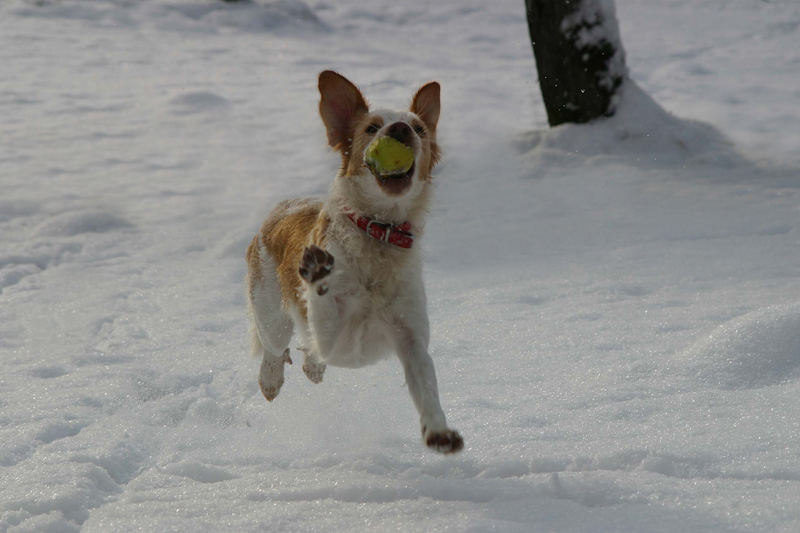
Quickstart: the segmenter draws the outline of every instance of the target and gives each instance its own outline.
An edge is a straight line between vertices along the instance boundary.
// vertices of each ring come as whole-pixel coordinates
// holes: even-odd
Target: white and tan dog
[[[420,416],[424,444],[442,453],[453,453],[464,447],[460,433],[448,428],[439,401],[434,365],[428,352],[429,330],[419,248],[413,240],[422,228],[431,193],[431,172],[440,155],[435,133],[440,111],[440,86],[435,81],[422,86],[415,95],[409,111],[370,110],[359,89],[340,74],[326,70],[319,75],[320,111],[330,146],[342,155],[342,164],[326,200],[299,199],[281,202],[271,213],[247,250],[248,273],[247,280],[254,352],[262,357],[259,383],[266,400],[273,401],[284,382],[284,363],[292,363],[287,347],[296,327],[304,357],[303,371],[313,383],[321,382],[326,366],[356,367],[371,364],[393,350],[403,365],[408,388]],[[365,151],[372,141],[388,135],[413,150],[414,161],[408,172],[387,176],[372,173],[365,164]]]

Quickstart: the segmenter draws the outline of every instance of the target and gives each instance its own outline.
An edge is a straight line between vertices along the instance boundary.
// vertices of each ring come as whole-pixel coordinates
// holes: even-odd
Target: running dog
[[[440,404],[433,362],[428,352],[429,330],[420,251],[417,242],[431,198],[431,173],[441,154],[435,138],[440,111],[440,85],[433,81],[416,91],[408,111],[371,110],[358,87],[333,70],[319,74],[320,112],[330,146],[341,155],[342,165],[325,200],[299,199],[280,202],[265,221],[247,250],[247,284],[254,353],[262,359],[258,382],[267,401],[275,400],[284,382],[284,364],[291,362],[288,345],[295,330],[304,356],[303,371],[313,383],[320,383],[327,365],[356,368],[372,363],[394,351],[402,364],[410,394],[419,413],[423,442],[440,453],[454,453],[464,448],[461,435],[448,427]]]

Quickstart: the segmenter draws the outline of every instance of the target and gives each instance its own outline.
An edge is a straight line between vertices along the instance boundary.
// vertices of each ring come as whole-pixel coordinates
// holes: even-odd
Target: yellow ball
[[[414,153],[412,148],[391,137],[386,136],[375,140],[369,145],[365,153],[365,162],[370,169],[375,173],[381,176],[385,176],[406,173],[410,169],[414,162]]]

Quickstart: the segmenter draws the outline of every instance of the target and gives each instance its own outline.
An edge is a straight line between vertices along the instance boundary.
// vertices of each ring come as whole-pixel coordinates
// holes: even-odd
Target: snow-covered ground
[[[209,0],[4,0],[0,10],[0,531],[556,531],[561,532],[800,531],[800,4],[795,0],[616,0],[631,78],[616,118],[591,125],[547,129],[521,1],[454,0],[431,2],[296,0],[229,5]],[[405,105],[419,84],[434,78],[444,85],[440,136],[446,154],[437,176],[437,199],[423,240],[434,354],[448,420],[464,434],[466,449],[448,458],[426,451],[419,439],[416,416],[396,360],[357,371],[331,368],[317,387],[294,365],[276,402],[267,405],[256,386],[258,362],[249,357],[243,288],[244,248],[273,203],[288,196],[324,194],[337,166],[317,114],[316,74],[333,67],[357,82],[376,105]]]

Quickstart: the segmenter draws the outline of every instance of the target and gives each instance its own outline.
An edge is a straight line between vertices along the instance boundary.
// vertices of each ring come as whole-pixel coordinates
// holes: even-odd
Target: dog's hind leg
[[[272,401],[277,396],[284,381],[284,364],[291,363],[288,346],[293,333],[293,322],[283,307],[277,274],[272,260],[255,238],[247,253],[248,265],[247,286],[249,314],[251,321],[253,354],[262,359],[258,380],[261,391],[268,401]]]

